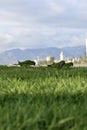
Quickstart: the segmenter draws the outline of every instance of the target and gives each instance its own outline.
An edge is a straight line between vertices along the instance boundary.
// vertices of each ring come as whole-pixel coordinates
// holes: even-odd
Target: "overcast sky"
[[[83,45],[85,44],[85,40],[87,36],[87,0],[0,0],[0,52],[8,49],[15,48],[19,48],[23,49],[26,48],[34,48],[53,47],[58,47],[60,48],[66,46],[70,46]]]

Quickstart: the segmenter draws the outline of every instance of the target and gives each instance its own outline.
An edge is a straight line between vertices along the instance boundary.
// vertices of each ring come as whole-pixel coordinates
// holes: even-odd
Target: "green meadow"
[[[34,68],[26,67],[28,68],[22,67],[11,67],[1,66],[0,69],[0,130],[87,130],[87,68],[78,68],[60,69],[48,67],[42,67]]]

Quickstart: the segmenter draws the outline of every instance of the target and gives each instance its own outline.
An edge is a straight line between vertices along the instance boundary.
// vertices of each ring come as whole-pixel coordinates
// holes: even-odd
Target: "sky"
[[[87,37],[87,0],[0,0],[0,52],[10,49],[17,48],[23,49],[28,48],[32,48],[30,49],[37,48],[54,47],[63,48],[61,47],[72,46],[83,45],[85,44],[85,40]]]

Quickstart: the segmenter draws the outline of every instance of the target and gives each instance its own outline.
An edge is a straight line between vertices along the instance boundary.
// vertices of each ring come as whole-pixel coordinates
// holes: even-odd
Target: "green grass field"
[[[74,68],[58,70],[57,68],[27,68],[19,67],[21,68],[11,67],[5,67],[1,66],[0,69],[0,130],[87,130],[87,68]]]

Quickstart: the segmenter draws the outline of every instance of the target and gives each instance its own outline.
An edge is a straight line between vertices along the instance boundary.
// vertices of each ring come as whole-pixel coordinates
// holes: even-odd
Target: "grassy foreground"
[[[74,68],[63,70],[58,70],[55,68],[22,68],[8,67],[10,68],[4,67],[0,67],[0,130],[87,130],[87,68]]]

